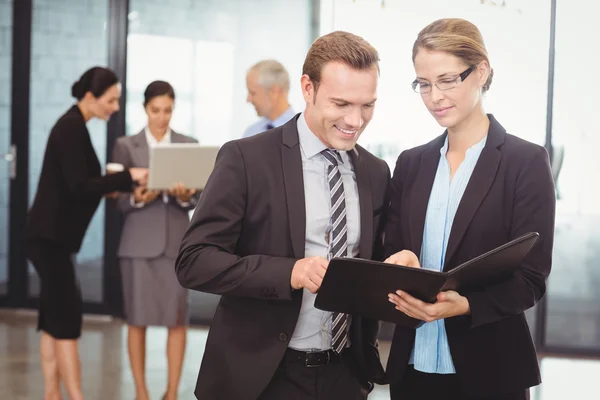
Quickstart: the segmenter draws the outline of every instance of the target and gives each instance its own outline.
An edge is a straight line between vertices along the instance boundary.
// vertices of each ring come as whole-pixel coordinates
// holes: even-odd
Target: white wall
[[[311,42],[310,32],[311,0],[262,0],[258,1],[238,0],[219,1],[201,0],[175,0],[161,1],[131,0],[130,27],[128,57],[128,78],[127,135],[139,132],[147,120],[142,107],[143,92],[147,84],[156,79],[172,82],[176,92],[176,108],[172,122],[173,129],[195,137],[205,144],[220,144],[240,137],[247,126],[256,121],[257,117],[253,107],[246,103],[245,75],[248,68],[263,58],[279,59],[289,72],[291,81],[290,101],[295,110],[301,111],[304,107],[299,84],[303,61]]]
[[[486,111],[494,114],[510,133],[540,144],[544,143],[546,123],[546,111],[550,2],[545,0],[519,0],[506,1],[510,5],[505,7],[483,4],[478,0],[385,0],[323,0],[321,11],[321,34],[336,30],[345,30],[362,36],[378,49],[380,56],[381,77],[375,117],[359,142],[371,148],[392,163],[402,150],[425,143],[443,132],[426,110],[418,94],[414,93],[410,85],[415,76],[411,58],[413,44],[420,30],[436,19],[447,17],[459,17],[469,20],[478,26],[484,38],[495,74],[491,89],[486,96]]]

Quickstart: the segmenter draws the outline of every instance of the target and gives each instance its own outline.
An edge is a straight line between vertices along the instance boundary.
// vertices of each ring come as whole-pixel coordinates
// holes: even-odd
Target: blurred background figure
[[[167,392],[163,398],[169,400],[176,399],[184,357],[186,341],[186,330],[189,323],[188,292],[179,285],[175,275],[174,266],[180,242],[189,222],[188,212],[195,207],[197,196],[195,190],[186,188],[179,184],[165,192],[138,187],[133,194],[121,194],[117,200],[118,207],[124,215],[125,219],[118,253],[123,283],[125,311],[128,327],[128,347],[130,364],[135,383],[137,400],[145,400],[149,398],[145,375],[146,327],[151,326],[163,326],[168,328],[167,352],[168,370]],[[173,87],[165,81],[154,81],[148,85],[144,93],[144,106],[147,117],[147,125],[138,135],[119,138],[114,149],[113,161],[128,167],[148,167],[150,147],[167,145],[171,143],[193,143],[196,139],[174,132],[169,128],[174,107],[175,95]]]
[[[93,118],[108,120],[112,114],[118,111],[121,89],[117,76],[110,69],[95,67],[85,72],[72,87],[72,94],[78,101],[55,124],[48,139],[40,178],[34,202],[30,210],[26,226],[27,256],[38,273],[41,285],[38,320],[38,330],[42,331],[40,348],[45,384],[45,400],[60,399],[60,383],[62,379],[71,400],[82,400],[80,365],[77,340],[81,335],[82,321],[82,298],[75,272],[73,257],[79,250],[87,228],[103,196],[115,191],[130,192],[135,181],[144,184],[147,176],[147,169],[135,168],[102,176],[100,164],[92,144],[86,122]]]
[[[273,60],[263,60],[251,67],[248,72],[246,78],[246,83],[248,92],[247,101],[251,103],[255,107],[257,114],[261,119],[247,128],[242,137],[248,137],[282,125],[291,119],[295,114],[288,101],[288,95],[290,84],[289,75],[287,71],[280,62]]]

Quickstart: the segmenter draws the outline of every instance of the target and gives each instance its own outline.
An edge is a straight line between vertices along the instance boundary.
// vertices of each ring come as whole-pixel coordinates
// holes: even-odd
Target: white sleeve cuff
[[[188,201],[182,201],[178,198],[177,197],[175,198],[178,204],[182,207],[189,207],[191,203]]]
[[[143,202],[136,203],[134,197],[133,193],[131,196],[130,194],[130,205],[134,208],[141,208],[146,204]]]

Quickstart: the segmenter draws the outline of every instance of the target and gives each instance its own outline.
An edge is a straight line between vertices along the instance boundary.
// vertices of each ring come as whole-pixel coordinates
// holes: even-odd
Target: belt
[[[288,348],[286,351],[284,358],[289,361],[300,363],[308,368],[324,366],[330,363],[338,363],[342,360],[342,355],[337,353],[332,350],[304,352]]]

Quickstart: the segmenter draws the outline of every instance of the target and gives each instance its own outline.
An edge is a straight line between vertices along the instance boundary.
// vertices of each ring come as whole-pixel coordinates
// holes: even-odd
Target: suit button
[[[287,341],[288,337],[289,336],[285,333],[280,333],[279,336],[279,340],[283,342]]]

